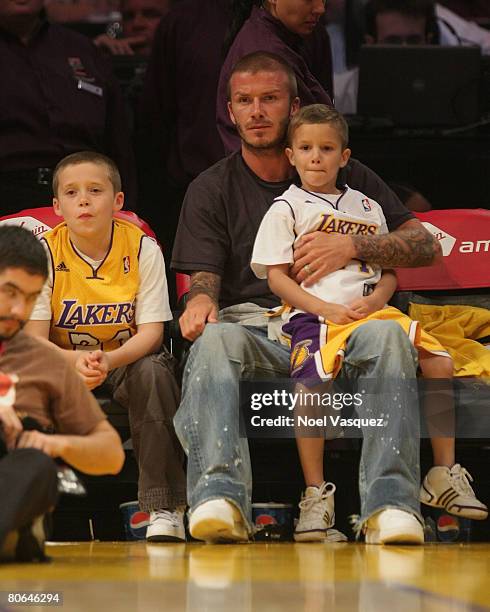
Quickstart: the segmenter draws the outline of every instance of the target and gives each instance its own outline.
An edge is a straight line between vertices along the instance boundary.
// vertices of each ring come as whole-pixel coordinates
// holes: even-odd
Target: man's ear
[[[117,212],[117,211],[121,210],[124,204],[124,193],[122,192],[117,192],[115,196],[113,204],[113,212]]]
[[[290,114],[290,118],[295,115],[298,111],[300,107],[300,98],[298,97],[296,97],[292,100],[291,105]]]
[[[286,155],[289,161],[292,166],[295,166],[294,159],[294,155],[293,151],[290,147],[286,147],[285,152]]]
[[[55,197],[53,197],[53,207],[54,211],[57,216],[61,217],[63,216],[61,212],[60,205],[58,199]]]
[[[236,125],[236,121],[232,110],[232,106],[230,101],[228,101],[227,104],[227,106],[230,118],[233,124]]]
[[[351,149],[347,148],[342,151],[341,158],[340,167],[342,168],[346,166],[350,158],[351,154]]]

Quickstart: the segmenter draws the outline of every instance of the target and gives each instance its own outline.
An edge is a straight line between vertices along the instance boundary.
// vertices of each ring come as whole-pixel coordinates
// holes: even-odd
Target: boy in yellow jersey
[[[51,262],[50,275],[26,328],[29,333],[50,339],[76,367],[90,389],[106,383],[115,399],[128,410],[134,450],[139,468],[139,501],[141,509],[151,513],[146,539],[152,541],[185,540],[183,517],[186,501],[182,451],[171,423],[179,401],[179,389],[175,379],[173,357],[162,347],[164,322],[171,319],[163,256],[156,242],[133,224],[113,217],[122,207],[124,202],[119,172],[113,161],[97,152],[79,152],[64,158],[57,166],[53,175],[54,211],[65,221],[44,235],[43,240]]]

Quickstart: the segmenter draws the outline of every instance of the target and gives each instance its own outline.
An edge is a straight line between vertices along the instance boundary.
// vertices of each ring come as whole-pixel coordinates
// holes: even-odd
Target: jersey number
[[[101,343],[99,339],[89,333],[78,333],[70,332],[69,335],[70,341],[74,348],[74,350],[95,350],[97,349],[104,350],[104,343]],[[124,329],[119,331],[107,342],[109,343],[118,342],[121,347],[131,336],[131,329]]]

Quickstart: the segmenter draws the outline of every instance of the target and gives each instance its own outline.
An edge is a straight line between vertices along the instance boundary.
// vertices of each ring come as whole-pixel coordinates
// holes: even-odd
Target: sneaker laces
[[[450,471],[451,479],[451,483],[456,491],[462,495],[473,496],[475,495],[469,481],[473,482],[473,478],[469,472],[463,467],[459,464],[455,464]]]
[[[322,517],[325,515],[325,509],[321,503],[334,494],[336,487],[332,482],[323,482],[319,488],[312,487],[314,494],[312,495],[304,496],[299,503],[300,510],[307,512],[312,512]],[[330,521],[332,517],[329,516]]]
[[[170,523],[174,527],[179,528],[182,524],[182,512],[178,507],[176,510],[172,511],[165,509],[160,509],[152,511],[152,517],[155,521],[161,519],[166,521]]]

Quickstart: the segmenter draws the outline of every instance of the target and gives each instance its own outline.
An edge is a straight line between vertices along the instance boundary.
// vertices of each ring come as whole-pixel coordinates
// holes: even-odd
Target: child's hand
[[[384,306],[384,302],[382,305],[379,301],[374,295],[362,297],[352,302],[349,306],[351,309],[361,315],[362,318],[366,317],[375,312],[382,309]]]
[[[81,352],[75,364],[76,369],[83,379],[86,385],[89,389],[93,389],[103,383],[107,376],[109,369],[108,356],[102,351],[98,350],[93,352]]]
[[[325,306],[320,314],[323,318],[336,324],[346,324],[361,319],[362,315],[350,308],[342,305],[325,302]]]

